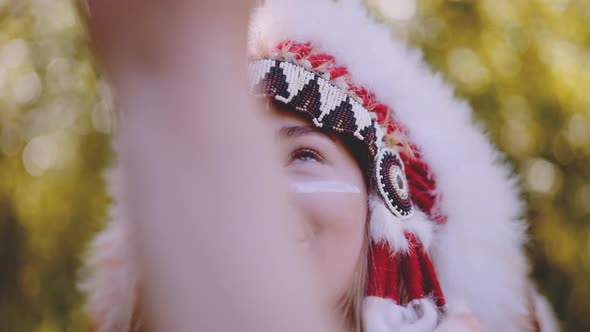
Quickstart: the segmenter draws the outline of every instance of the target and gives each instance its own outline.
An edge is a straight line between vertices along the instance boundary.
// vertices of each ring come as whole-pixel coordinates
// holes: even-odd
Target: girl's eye
[[[307,148],[302,148],[295,151],[291,154],[290,161],[293,162],[322,162],[323,160],[322,156],[317,152],[311,149]]]

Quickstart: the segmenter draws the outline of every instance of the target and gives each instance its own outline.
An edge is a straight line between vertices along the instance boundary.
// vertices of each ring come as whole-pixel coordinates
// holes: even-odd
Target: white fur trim
[[[371,214],[369,224],[369,232],[373,240],[377,242],[384,241],[388,242],[391,248],[393,253],[404,252],[408,251],[409,245],[404,233],[406,231],[413,233],[420,241],[423,245],[424,249],[428,251],[432,242],[434,234],[435,223],[429,220],[425,214],[421,211],[416,209],[410,219],[401,219],[393,215],[385,205],[381,198],[371,195],[369,202]]]
[[[386,299],[372,296],[367,296],[363,302],[363,326],[365,332],[389,332],[393,331],[406,332],[430,332],[434,330],[437,324],[439,314],[434,303],[427,299],[416,300],[405,307],[399,305],[390,299]]]
[[[409,248],[409,244],[405,236],[401,220],[393,216],[382,200],[378,197],[372,196],[369,201],[369,208],[371,212],[369,224],[369,233],[372,240],[376,242],[387,241],[393,252],[407,252]]]
[[[455,98],[452,87],[444,83],[440,75],[433,74],[422,61],[420,51],[408,49],[403,41],[392,40],[390,28],[376,23],[368,16],[358,0],[268,0],[266,6],[257,12],[251,28],[250,44],[253,56],[263,56],[273,46],[285,39],[314,43],[315,47],[336,57],[338,63],[347,67],[355,82],[373,91],[379,100],[395,109],[397,118],[410,129],[411,140],[422,148],[422,155],[437,178],[438,189],[442,194],[441,206],[448,219],[447,223],[438,229],[431,246],[432,258],[447,301],[460,300],[465,302],[491,331],[518,332],[521,320],[527,319],[528,309],[526,295],[528,270],[525,257],[521,249],[525,228],[521,222],[522,206],[516,185],[500,154],[496,151],[478,125],[474,124],[469,104]],[[398,246],[403,247],[398,236],[386,235]],[[372,235],[383,229],[384,225],[372,225]]]
[[[89,275],[80,283],[79,288],[87,294],[86,310],[92,319],[96,332],[110,332],[131,331],[132,320],[136,299],[136,290],[138,277],[130,244],[130,231],[124,208],[120,175],[114,167],[106,175],[107,185],[114,201],[110,209],[110,221],[107,226],[92,242],[86,261],[85,272]]]
[[[417,209],[416,209],[412,218],[406,221],[402,222],[405,231],[410,232],[415,235],[417,239],[421,242],[425,250],[429,251],[434,238],[435,232],[437,225],[434,221],[430,220],[425,213]]]
[[[542,332],[558,332],[560,329],[556,320],[555,315],[550,305],[544,297],[540,295],[535,291],[534,296],[534,305],[536,313],[537,318]]]
[[[448,315],[452,315],[469,314],[473,313],[466,303],[459,300],[459,301],[455,299],[451,302],[447,301],[447,303],[445,313]]]

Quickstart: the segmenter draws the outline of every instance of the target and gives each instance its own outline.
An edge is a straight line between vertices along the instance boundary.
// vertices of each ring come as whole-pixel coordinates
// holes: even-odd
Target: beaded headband
[[[360,103],[344,91],[316,73],[296,64],[280,60],[263,59],[252,61],[249,66],[250,87],[254,95],[260,97],[270,97],[284,104],[312,121],[315,126],[335,131],[355,138],[365,145],[374,165],[374,178],[379,193],[389,209],[396,216],[403,219],[411,217],[413,211],[409,188],[402,159],[397,152],[385,146],[383,142],[384,133],[377,120],[377,115],[369,111]]]

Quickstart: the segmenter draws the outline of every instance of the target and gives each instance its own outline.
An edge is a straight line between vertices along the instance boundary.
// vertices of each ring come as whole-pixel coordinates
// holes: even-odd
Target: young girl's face
[[[337,300],[353,287],[359,274],[362,250],[365,239],[365,228],[368,206],[368,196],[363,172],[353,154],[338,136],[315,127],[312,123],[286,111],[273,107],[271,119],[285,173],[289,181],[293,199],[303,216],[302,221],[307,232],[304,240],[317,264],[321,272],[321,277],[327,288],[330,296]]]

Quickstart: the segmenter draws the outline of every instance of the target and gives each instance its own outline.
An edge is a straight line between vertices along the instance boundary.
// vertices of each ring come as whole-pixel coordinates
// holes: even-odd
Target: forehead
[[[301,115],[296,113],[288,108],[288,106],[269,100],[267,103],[267,108],[271,122],[273,126],[273,129],[277,130],[283,127],[290,126],[302,126],[315,127],[311,120],[307,120]]]

